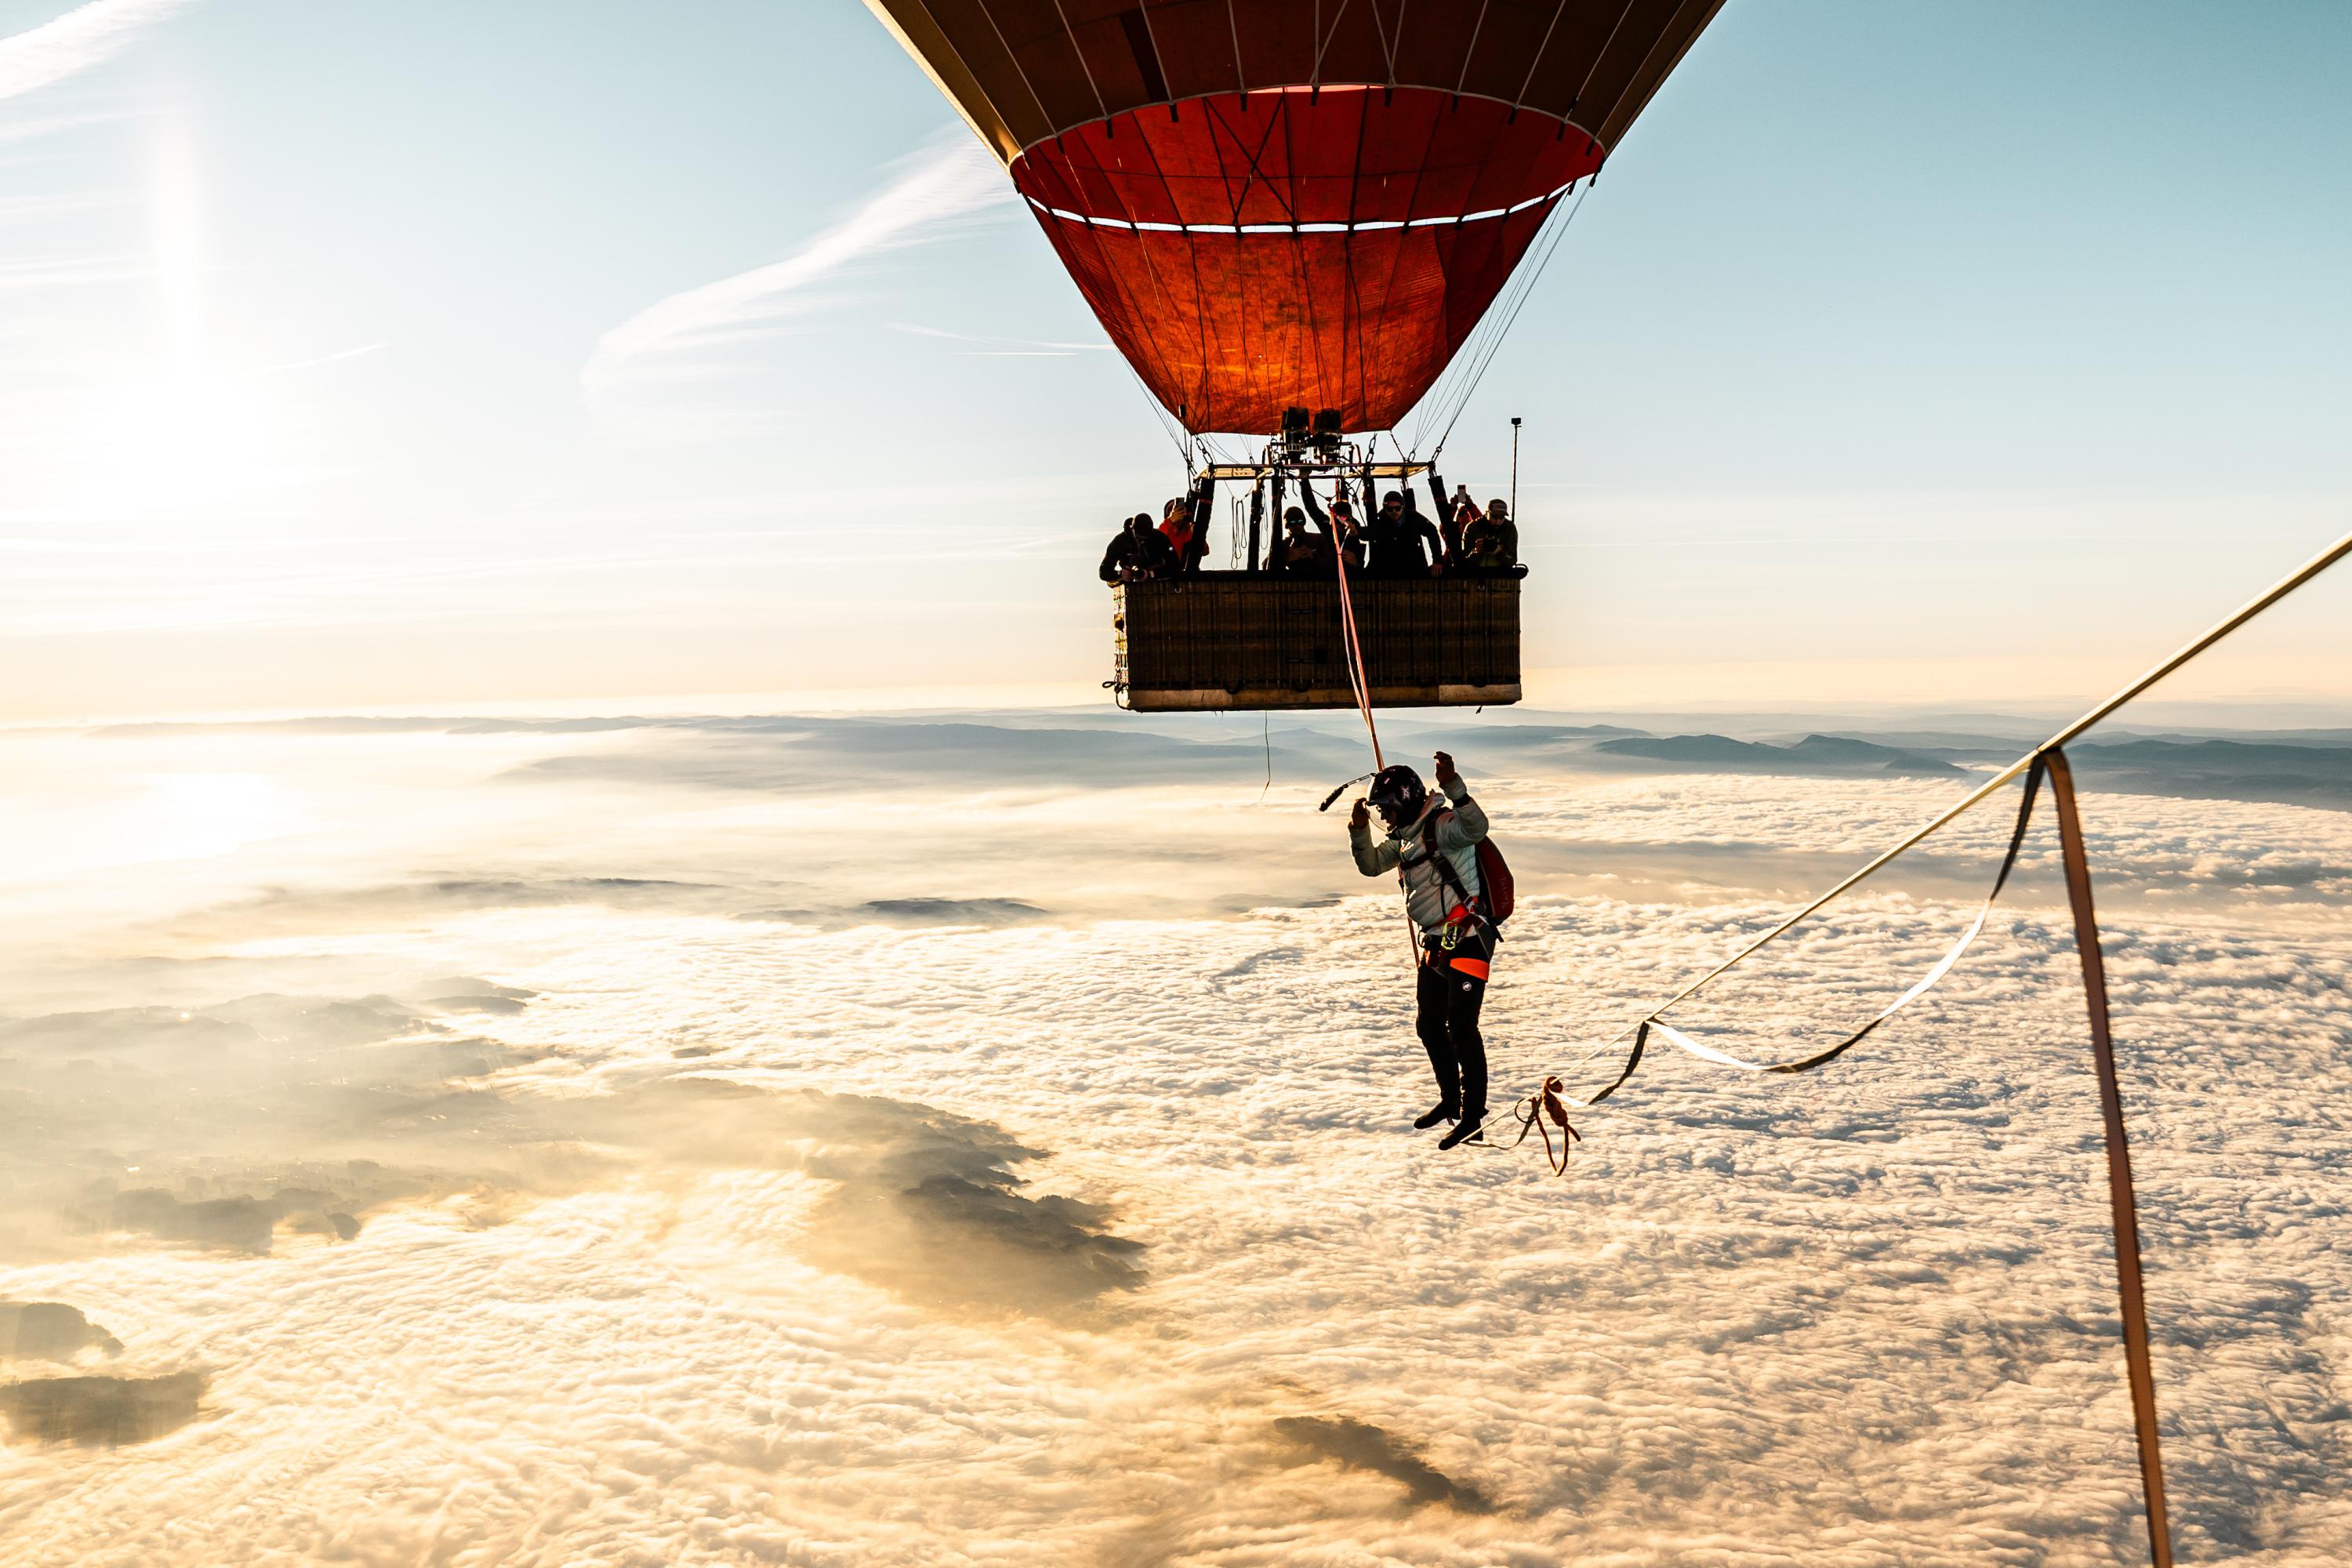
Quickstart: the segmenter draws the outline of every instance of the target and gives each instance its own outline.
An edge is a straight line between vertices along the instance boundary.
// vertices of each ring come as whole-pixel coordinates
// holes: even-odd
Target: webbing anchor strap
[[[1538,1092],[1517,1102],[1512,1112],[1520,1124],[1519,1134],[1508,1147],[1516,1149],[1532,1129],[1541,1134],[1547,1161],[1555,1175],[1564,1175],[1573,1143],[1581,1142],[1580,1136],[1568,1120],[1561,1098],[1565,1088],[1557,1077],[1547,1076]],[[1563,1136],[1557,1155],[1553,1151],[1550,1131],[1546,1124],[1547,1118],[1562,1131]]]
[[[2112,1221],[2126,1365],[2154,1568],[2171,1568],[2173,1560],[2167,1511],[2134,1186],[2112,1037],[2110,1011],[2084,839],[2070,765],[2062,750],[2052,746],[2045,754],[2060,829],[2062,855],[2084,984],[2103,1117]]]

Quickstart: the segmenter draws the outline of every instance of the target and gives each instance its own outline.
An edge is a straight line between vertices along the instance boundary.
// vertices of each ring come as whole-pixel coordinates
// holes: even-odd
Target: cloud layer
[[[134,1389],[198,1390],[164,1421],[87,1443],[37,1413],[0,1450],[0,1531],[28,1561],[710,1562],[834,1563],[2110,1563],[2140,1556],[2091,1084],[2064,911],[2030,882],[1951,979],[1831,1073],[1761,1082],[1663,1054],[1584,1132],[1564,1181],[1519,1151],[1440,1156],[1404,1122],[1426,1100],[1391,889],[1345,874],[1327,901],[1308,870],[1342,852],[1307,785],[1253,823],[1254,779],[1075,791],[1058,780],[1087,748],[1054,723],[1029,791],[894,782],[898,842],[865,829],[854,792],[706,778],[702,732],[604,731],[629,770],[545,770],[484,754],[460,814],[417,812],[387,837],[321,834],[343,888],[400,888],[426,865],[465,897],[402,901],[345,893],[330,921],[226,884],[278,878],[257,848],[146,930],[181,987],[304,964],[345,988],[25,1015],[0,1031],[0,1156],[35,1159],[46,1210],[0,1215],[0,1299],[68,1306],[118,1345],[74,1333],[6,1363],[15,1410],[120,1411]],[[2352,949],[2329,905],[2259,894],[2270,858],[2352,865],[2352,819],[2300,806],[2093,797],[2149,1258],[2168,1447],[2185,1556],[2284,1568],[2350,1551],[2352,1268],[2338,1247]],[[1499,1086],[1606,1079],[1595,1042],[1783,906],[1710,881],[1626,896],[1569,865],[1530,876],[1488,1011]],[[1800,869],[1913,823],[1956,787],[1939,780],[1496,775],[1463,754],[1515,853],[1573,862],[1606,844],[1696,867],[1701,847]],[[1952,889],[1895,884],[1821,921],[1790,952],[1690,1011],[1685,1026],[1744,1055],[1809,1037],[1897,992],[1968,915],[1965,884],[2005,826],[1990,817],[1953,847]],[[1087,886],[1122,857],[1163,876],[1191,843],[1205,893],[1184,911],[1097,912]],[[502,737],[310,735],[317,747],[475,747]],[[566,859],[517,873],[516,821],[540,820]],[[1264,879],[1292,896],[1222,914],[1214,894]],[[215,1235],[175,1221],[208,1203],[266,1228]],[[781,896],[862,917],[743,920]],[[794,884],[814,821],[845,855]],[[537,738],[551,755],[599,755],[578,731]],[[123,1001],[163,973],[122,963]]]

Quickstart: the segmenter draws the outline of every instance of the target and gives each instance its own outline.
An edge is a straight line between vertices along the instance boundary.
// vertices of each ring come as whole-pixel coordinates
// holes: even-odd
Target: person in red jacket
[[[1171,499],[1166,503],[1159,531],[1168,539],[1177,559],[1181,574],[1197,574],[1206,552],[1206,524],[1210,514],[1205,498],[1189,496]]]

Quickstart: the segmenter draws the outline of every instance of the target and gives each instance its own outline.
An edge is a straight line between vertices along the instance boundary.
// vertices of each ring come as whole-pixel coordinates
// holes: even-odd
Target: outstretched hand
[[[1434,773],[1435,779],[1442,788],[1450,789],[1453,784],[1459,782],[1460,776],[1450,753],[1442,750],[1434,752],[1433,757],[1435,765]]]
[[[1370,820],[1368,804],[1366,798],[1360,797],[1354,803],[1349,818],[1349,828],[1353,830],[1369,828]]]

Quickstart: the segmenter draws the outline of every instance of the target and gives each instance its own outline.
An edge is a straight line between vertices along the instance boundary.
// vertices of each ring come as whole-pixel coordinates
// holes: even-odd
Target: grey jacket
[[[1451,804],[1451,815],[1439,821],[1440,799],[1433,794],[1419,819],[1400,831],[1375,840],[1369,826],[1350,828],[1351,845],[1358,868],[1368,878],[1396,868],[1404,889],[1408,915],[1424,933],[1439,933],[1455,900],[1430,858],[1426,840],[1433,825],[1437,851],[1446,854],[1465,891],[1475,899],[1482,893],[1475,846],[1488,834],[1488,820],[1458,776],[1444,790]]]

